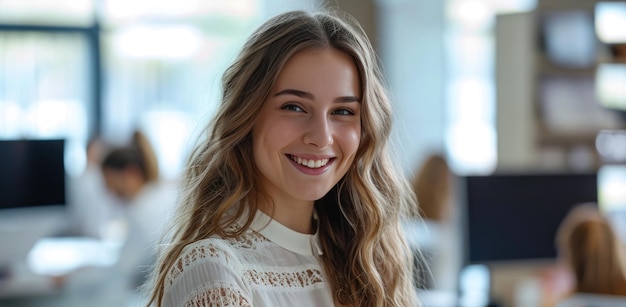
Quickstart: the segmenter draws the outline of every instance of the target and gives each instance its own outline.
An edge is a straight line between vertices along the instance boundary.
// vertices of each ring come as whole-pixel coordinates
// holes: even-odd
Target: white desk
[[[132,289],[127,272],[121,272],[114,267],[118,257],[119,247],[89,238],[45,238],[37,242],[29,254],[26,260],[13,266],[11,278],[0,281],[0,307],[78,307],[141,306],[141,300],[137,292]],[[55,281],[54,276],[63,276]]]

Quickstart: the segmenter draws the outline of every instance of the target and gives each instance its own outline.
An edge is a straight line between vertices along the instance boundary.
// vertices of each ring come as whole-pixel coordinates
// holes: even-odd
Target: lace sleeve
[[[163,301],[165,306],[243,306],[252,306],[251,292],[247,285],[243,282],[241,265],[229,246],[218,240],[209,239],[194,243],[185,249],[168,275]]]

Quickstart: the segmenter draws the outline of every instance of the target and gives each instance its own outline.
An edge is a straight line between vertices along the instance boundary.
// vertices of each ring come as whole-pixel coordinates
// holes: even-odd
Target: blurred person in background
[[[415,271],[423,274],[416,277],[425,289],[452,291],[456,289],[457,272],[458,266],[454,259],[462,252],[455,247],[458,242],[453,228],[455,215],[453,208],[454,177],[444,156],[439,153],[432,153],[425,158],[413,175],[412,186],[417,198],[418,206],[415,219],[409,225],[413,225],[407,229],[413,239],[413,247],[423,254],[422,260],[425,264],[416,264],[424,269]]]
[[[105,186],[101,166],[102,160],[108,147],[102,137],[96,135],[89,139],[86,148],[86,164],[83,173],[76,177],[72,177],[69,186],[71,192],[70,204],[72,213],[70,227],[67,231],[74,235],[90,237],[98,239],[108,239],[108,228],[121,214],[119,203],[109,192]]]
[[[138,131],[134,131],[131,145],[112,149],[105,157],[102,162],[102,170],[107,188],[114,194],[122,200],[130,203],[139,197],[143,189],[150,184],[159,181],[159,176],[158,161],[151,145],[145,135]]]
[[[153,249],[159,240],[165,224],[176,201],[176,195],[175,183],[166,182],[160,179],[157,157],[147,137],[141,131],[134,131],[130,145],[112,149],[102,160],[101,167],[106,188],[118,198],[123,207],[125,223],[118,225],[117,233],[121,234],[122,246],[117,267],[132,278],[131,287],[135,287],[142,283],[145,277],[145,270],[153,261]]]
[[[577,306],[626,306],[626,272],[624,248],[607,218],[600,213],[596,205],[589,204],[581,204],[571,210],[561,224],[556,235],[556,244],[565,270],[563,279],[569,278],[569,290],[564,292],[564,298],[556,305],[560,307]]]
[[[452,202],[453,178],[446,159],[440,154],[431,154],[423,162],[413,178],[412,184],[418,199],[419,213],[426,220],[442,224],[450,223]]]

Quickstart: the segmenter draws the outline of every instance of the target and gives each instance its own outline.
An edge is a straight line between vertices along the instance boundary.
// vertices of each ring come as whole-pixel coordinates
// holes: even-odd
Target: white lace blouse
[[[328,284],[317,256],[321,254],[316,235],[307,235],[296,232],[280,224],[263,213],[258,211],[250,228],[240,238],[234,239],[211,238],[198,241],[187,246],[168,275],[165,286],[163,305],[167,307],[174,306],[295,306],[301,307],[314,306],[334,306],[333,301]]]

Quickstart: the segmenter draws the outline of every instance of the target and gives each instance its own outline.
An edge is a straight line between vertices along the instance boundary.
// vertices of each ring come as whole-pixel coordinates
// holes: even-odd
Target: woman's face
[[[262,190],[270,196],[276,205],[286,202],[290,204],[299,201],[312,202],[323,197],[346,173],[353,162],[360,141],[361,127],[361,88],[359,75],[352,57],[329,47],[298,52],[289,59],[280,74],[261,110],[253,129],[253,157],[260,174],[259,182]]]
[[[144,177],[143,176],[138,168],[133,166],[128,166],[121,170],[110,168],[105,168],[103,171],[103,175],[106,186],[108,190],[123,201],[132,201],[139,193],[145,183]]]

